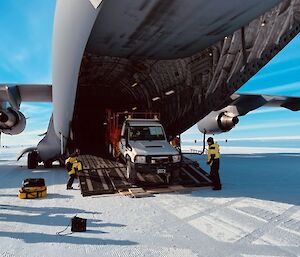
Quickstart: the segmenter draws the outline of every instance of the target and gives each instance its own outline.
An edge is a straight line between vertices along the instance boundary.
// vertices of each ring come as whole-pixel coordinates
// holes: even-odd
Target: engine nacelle
[[[208,134],[217,134],[230,131],[239,121],[238,117],[232,114],[233,113],[223,112],[211,112],[211,113],[197,123],[198,128],[200,132]]]
[[[6,108],[8,109],[0,109],[0,132],[2,132],[6,134],[13,135],[19,134],[25,129],[26,123],[26,119],[24,115],[20,112],[11,108]]]

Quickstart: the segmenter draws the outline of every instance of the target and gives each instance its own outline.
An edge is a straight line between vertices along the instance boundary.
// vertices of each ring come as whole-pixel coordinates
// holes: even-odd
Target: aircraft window
[[[132,140],[136,141],[137,140],[165,140],[165,138],[163,130],[161,126],[152,126],[148,127],[144,126],[134,126],[129,128],[129,139]]]

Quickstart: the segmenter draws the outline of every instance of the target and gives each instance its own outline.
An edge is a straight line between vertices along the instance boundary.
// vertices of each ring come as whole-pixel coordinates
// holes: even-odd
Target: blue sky
[[[12,0],[0,1],[0,83],[51,83],[51,46],[55,1],[51,0]],[[228,139],[228,145],[239,146],[300,147],[300,112],[292,112],[284,109],[274,108],[261,108],[241,118],[240,122],[235,129],[228,133],[215,136],[220,143],[224,139]],[[295,96],[300,96],[300,36],[298,36],[265,67],[239,90],[240,93],[256,93]],[[52,108],[51,104],[43,103],[22,103],[21,109],[28,118],[26,130],[22,134],[14,137],[3,135],[2,143],[8,145],[24,145],[37,143],[42,137],[36,136],[46,131]],[[182,135],[182,139],[188,144],[196,139],[200,142],[202,136],[195,126]]]
[[[283,108],[262,107],[250,113],[246,116],[240,118],[240,122],[232,131],[215,136],[218,141],[224,145],[232,146],[267,147],[285,147],[300,148],[300,112],[293,112]],[[236,92],[241,93],[248,93],[278,95],[295,96],[300,97],[300,35],[298,35],[277,55],[262,69],[251,79]],[[201,136],[199,136],[198,130],[195,126],[184,133],[182,137],[184,141],[190,142],[196,139],[201,141]],[[228,143],[223,142],[227,139]]]

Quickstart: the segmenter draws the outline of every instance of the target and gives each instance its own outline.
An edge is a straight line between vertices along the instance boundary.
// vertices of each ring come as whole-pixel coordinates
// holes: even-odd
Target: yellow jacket
[[[213,163],[214,159],[218,159],[220,158],[219,145],[217,143],[213,143],[215,144],[210,145],[208,151],[208,159],[207,163],[211,166]]]
[[[76,170],[80,171],[82,170],[82,166],[81,162],[77,160],[77,157],[70,157],[66,159],[65,164],[70,163],[72,164],[72,169],[69,171],[68,172],[69,175],[75,174],[76,173],[75,169],[78,169]]]

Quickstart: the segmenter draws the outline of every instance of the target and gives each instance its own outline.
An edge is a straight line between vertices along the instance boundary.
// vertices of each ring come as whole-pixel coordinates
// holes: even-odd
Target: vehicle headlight
[[[136,156],[135,158],[135,162],[138,163],[146,163],[146,156]]]
[[[172,157],[174,164],[176,162],[180,162],[181,160],[181,155],[173,155]]]

